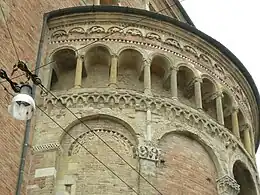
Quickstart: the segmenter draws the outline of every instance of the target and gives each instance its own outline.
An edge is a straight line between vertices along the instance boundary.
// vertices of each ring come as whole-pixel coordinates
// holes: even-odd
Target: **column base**
[[[108,83],[108,87],[113,88],[118,88],[118,85],[115,83],[110,83],[109,85]]]

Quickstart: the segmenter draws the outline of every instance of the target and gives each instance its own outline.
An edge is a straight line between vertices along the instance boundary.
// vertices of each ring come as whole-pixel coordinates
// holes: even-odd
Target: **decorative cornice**
[[[59,98],[57,99],[52,96],[48,96],[44,98],[44,106],[49,108],[49,105],[54,105],[61,104],[68,107],[77,107],[78,103],[80,102],[87,106],[96,104],[100,102],[106,106],[107,104],[110,108],[112,103],[114,107],[121,106],[129,106],[136,110],[143,111],[147,111],[148,107],[153,113],[158,113],[165,116],[169,120],[177,120],[185,121],[191,126],[203,130],[208,133],[212,136],[218,136],[225,146],[234,149],[237,147],[237,142],[230,132],[225,128],[206,116],[202,114],[198,111],[173,100],[169,98],[163,98],[156,96],[152,96],[148,97],[143,94],[134,91],[120,90],[115,91],[111,91],[111,89],[107,91],[97,91],[94,89],[92,89],[96,91],[83,92],[78,93],[69,95],[67,91],[63,96],[60,92],[54,95]]]
[[[236,181],[236,180],[231,177],[227,175],[226,175],[221,178],[217,180],[218,190],[220,194],[221,195],[237,195],[240,191],[240,186]]]
[[[50,143],[38,145],[32,147],[34,153],[43,152],[49,151],[52,150],[56,150],[61,151],[61,148],[60,143],[56,142],[52,143]]]

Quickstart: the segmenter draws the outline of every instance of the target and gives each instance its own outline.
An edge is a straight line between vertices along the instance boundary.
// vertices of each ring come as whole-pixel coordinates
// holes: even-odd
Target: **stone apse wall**
[[[34,130],[33,153],[33,164],[30,177],[29,194],[65,194],[69,195],[92,194],[136,194],[88,153],[86,148],[105,164],[140,194],[159,194],[138,173],[143,176],[163,194],[240,195],[258,195],[258,175],[255,163],[255,145],[256,111],[252,93],[244,77],[240,74],[234,74],[235,66],[222,54],[203,40],[172,24],[150,18],[134,24],[138,15],[115,13],[96,12],[89,14],[77,14],[54,18],[49,21],[45,44],[44,62],[52,65],[41,68],[41,74],[44,85],[55,95],[40,93],[37,103],[48,115],[64,128],[69,135],[38,109]],[[109,145],[129,163],[131,167],[119,158],[105,143]],[[84,45],[93,41],[97,42],[79,50]],[[103,40],[98,39],[110,33],[114,33]]]

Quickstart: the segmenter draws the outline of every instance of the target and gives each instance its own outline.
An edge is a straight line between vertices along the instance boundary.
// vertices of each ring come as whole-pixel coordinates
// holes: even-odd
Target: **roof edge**
[[[260,98],[258,90],[251,75],[250,74],[242,63],[232,52],[219,42],[213,38],[194,27],[189,24],[182,22],[170,17],[153,12],[145,10],[134,8],[114,6],[92,6],[84,6],[74,7],[62,9],[57,10],[46,13],[47,20],[50,20],[52,18],[66,15],[71,14],[91,12],[117,12],[131,14],[139,15],[152,18],[153,19],[159,20],[170,23],[190,32],[211,44],[220,51],[232,61],[241,72],[246,79],[250,86],[254,94],[258,108],[258,114],[260,117],[260,112],[259,108],[260,104]],[[260,134],[258,128],[257,132],[258,138],[256,142],[256,151],[259,145]],[[179,2],[175,4],[180,4]],[[179,1],[175,0],[173,1]]]
[[[187,13],[184,8],[181,4],[179,0],[173,0],[176,5],[182,14],[184,18],[187,22],[189,25],[190,23],[190,25],[195,27],[195,26],[191,19]]]

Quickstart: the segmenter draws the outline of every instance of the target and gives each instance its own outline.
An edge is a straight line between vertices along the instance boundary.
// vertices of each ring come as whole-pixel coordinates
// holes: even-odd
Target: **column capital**
[[[113,53],[112,55],[111,53],[111,58],[118,58],[119,56],[117,54]]]
[[[152,60],[151,58],[150,58],[143,58],[143,66],[149,66],[150,68]]]
[[[171,69],[169,70],[174,71],[178,71],[180,69],[177,67],[173,66],[169,68]]]
[[[217,180],[217,184],[218,190],[220,195],[237,195],[240,191],[240,186],[235,179],[227,175],[226,175],[221,178]]]
[[[134,150],[134,154],[135,158],[137,157],[141,159],[145,159],[151,161],[158,162],[160,159],[161,152],[160,149],[157,148],[150,145],[144,144],[145,145],[140,145],[136,148]]]

